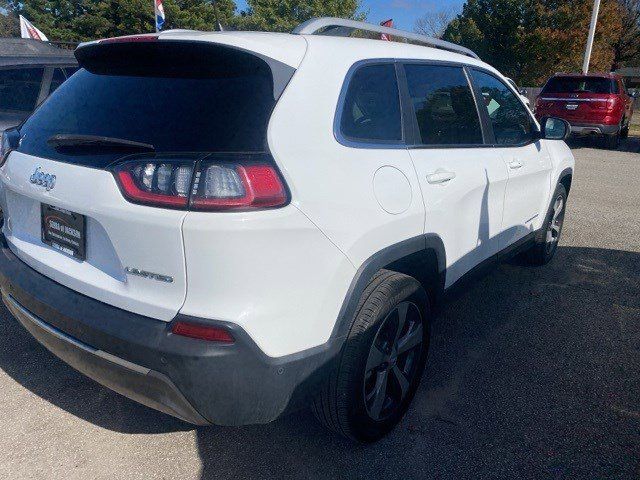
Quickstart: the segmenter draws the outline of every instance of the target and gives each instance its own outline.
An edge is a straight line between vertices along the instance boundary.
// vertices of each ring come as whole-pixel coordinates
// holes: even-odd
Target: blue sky
[[[412,30],[414,25],[415,19],[428,11],[437,11],[445,9],[454,9],[458,14],[465,0],[362,0],[362,10],[368,13],[368,20],[373,23],[377,23],[390,18],[394,18],[394,25],[398,28],[408,30]],[[246,8],[246,0],[236,0],[237,7],[241,10]]]

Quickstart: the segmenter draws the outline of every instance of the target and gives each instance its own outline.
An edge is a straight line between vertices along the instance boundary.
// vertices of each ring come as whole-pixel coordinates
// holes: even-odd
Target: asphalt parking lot
[[[306,411],[269,425],[240,428],[195,428],[119,396],[76,373],[35,342],[2,307],[0,311],[0,479],[121,479],[332,478],[435,478],[636,479],[640,477],[640,137],[626,141],[619,152],[599,151],[591,141],[571,142],[578,162],[563,236],[556,258],[548,267],[533,269],[511,263],[500,266],[453,299],[435,321],[428,368],[412,409],[400,426],[387,438],[373,446],[357,446],[325,432]]]

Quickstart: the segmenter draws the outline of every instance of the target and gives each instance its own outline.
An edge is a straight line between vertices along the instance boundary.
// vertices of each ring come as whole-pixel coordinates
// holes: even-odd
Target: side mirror
[[[541,128],[541,132],[540,137],[544,139],[553,140],[565,140],[571,135],[571,126],[566,120],[553,117],[543,117],[540,122]]]
[[[520,88],[519,91],[520,95],[526,96],[527,94],[527,90],[524,88]]]

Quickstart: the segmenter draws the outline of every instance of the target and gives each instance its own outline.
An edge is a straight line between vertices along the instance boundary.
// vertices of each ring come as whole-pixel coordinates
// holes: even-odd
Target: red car
[[[633,112],[633,97],[629,95],[621,76],[612,74],[556,74],[547,81],[536,102],[535,114],[538,119],[545,117],[557,117],[567,120],[571,125],[572,133],[578,135],[594,134],[603,136],[605,147],[611,149],[618,148],[621,138],[627,138],[629,131],[629,126]]]

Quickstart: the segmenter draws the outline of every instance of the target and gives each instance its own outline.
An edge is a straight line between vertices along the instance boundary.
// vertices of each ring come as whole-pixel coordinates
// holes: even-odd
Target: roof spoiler
[[[476,59],[480,59],[476,53],[469,49],[453,43],[419,34],[396,29],[353,20],[330,17],[323,17],[311,19],[297,26],[291,33],[301,35],[313,35],[315,34],[333,36],[348,36],[355,30],[359,30],[389,35],[422,44],[427,46],[457,53],[471,57]]]

